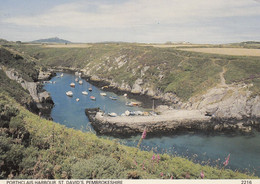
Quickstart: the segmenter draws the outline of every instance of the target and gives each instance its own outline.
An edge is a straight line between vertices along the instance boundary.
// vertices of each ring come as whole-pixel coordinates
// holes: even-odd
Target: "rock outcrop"
[[[251,119],[260,119],[260,97],[258,96],[252,97],[249,89],[250,85],[246,84],[235,84],[229,85],[225,84],[224,73],[222,73],[222,77],[221,84],[208,90],[204,94],[200,94],[196,96],[191,97],[188,101],[184,102],[175,94],[171,92],[164,93],[146,83],[145,79],[141,78],[136,79],[132,85],[125,81],[121,81],[121,83],[116,82],[112,79],[108,79],[99,77],[98,75],[93,75],[91,78],[91,72],[84,69],[80,71],[82,71],[83,75],[91,80],[95,83],[109,85],[109,88],[113,91],[121,91],[126,92],[145,97],[149,97],[151,99],[159,99],[166,104],[176,109],[197,110],[204,112],[207,116],[211,116],[215,118],[226,120],[229,119],[235,119],[240,120],[248,118]],[[146,65],[142,70],[143,74],[150,68]],[[79,69],[71,69],[74,70],[81,70]]]
[[[51,110],[54,104],[49,93],[42,89],[40,82],[29,82],[20,77],[19,73],[17,72],[13,69],[10,69],[5,71],[6,75],[11,79],[17,81],[24,89],[28,90],[28,91],[35,103],[37,109],[34,109],[35,112],[40,112],[40,114],[48,119],[50,119],[50,116]],[[41,73],[40,79],[49,79],[53,74],[52,72],[48,72],[44,74]]]
[[[186,103],[182,108],[191,109],[198,109],[204,111],[209,115],[221,119],[237,119],[239,120],[247,118],[260,118],[260,100],[259,96],[251,97],[251,93],[248,89],[248,86],[244,85],[232,85],[225,87],[216,87],[209,90],[206,94],[199,96],[191,98],[188,103]]]

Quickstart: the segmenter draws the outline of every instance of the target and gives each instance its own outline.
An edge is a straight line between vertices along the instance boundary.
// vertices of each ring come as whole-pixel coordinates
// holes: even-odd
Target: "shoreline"
[[[205,132],[209,133],[211,132],[222,133],[239,132],[247,134],[252,132],[252,130],[257,129],[255,130],[260,131],[259,119],[252,119],[236,120],[228,119],[224,120],[220,119],[216,119],[205,115],[199,111],[177,110],[171,110],[163,112],[161,115],[155,116],[129,116],[109,117],[103,114],[103,112],[99,111],[99,108],[90,108],[85,110],[85,113],[88,117],[92,126],[97,133],[101,135],[108,135],[118,137],[124,136],[125,137],[130,137],[134,135],[142,134],[143,130],[146,128],[148,134],[153,136],[164,135],[172,135],[176,133],[183,132]]]
[[[110,83],[110,82],[103,80],[91,79],[91,76],[88,76],[83,73],[81,78],[84,79],[91,84],[99,88],[101,88],[104,86],[108,86],[108,88],[101,89],[105,92],[112,92],[116,94],[121,96],[125,94],[127,94],[128,98],[136,100],[140,102],[142,102],[142,107],[144,108],[148,108],[152,109],[153,103],[154,100],[154,104],[155,108],[161,105],[166,105],[171,106],[175,105],[163,99],[151,96],[145,94],[137,93],[133,93],[130,91],[122,90],[115,86],[111,86]],[[52,69],[56,72],[62,72],[66,73],[73,74],[78,71],[80,71],[80,69],[76,69],[60,68],[54,68]]]
[[[130,136],[142,133],[146,123],[148,130],[149,134],[155,135],[166,134],[170,134],[178,132],[217,132],[221,133],[238,132],[249,134],[254,129],[260,132],[259,118],[250,117],[246,117],[242,119],[227,118],[225,119],[212,116],[207,114],[207,112],[196,110],[185,110],[181,109],[167,110],[163,109],[162,114],[172,113],[173,112],[177,113],[183,112],[181,119],[177,119],[174,117],[167,119],[160,115],[157,117],[155,123],[151,120],[150,116],[128,116],[124,118],[120,117],[106,117],[105,119],[100,117],[96,117],[98,111],[97,108],[95,113],[90,115],[86,114],[88,117],[92,126],[97,133],[101,135],[124,136]],[[126,93],[132,98],[138,100],[142,101],[142,107],[151,108],[153,99],[152,97],[146,95],[134,94],[130,92],[122,91],[115,87],[111,87],[103,91],[111,91],[119,95]],[[90,76],[84,76],[81,77],[93,85],[100,88],[110,83],[102,80],[92,80]],[[74,69],[66,69],[54,69],[55,72],[61,72],[73,74],[80,70]],[[200,118],[198,119],[192,114],[187,113],[189,112],[200,112]],[[128,122],[140,121],[138,120],[144,119],[143,122],[138,122],[136,126],[134,126]],[[158,124],[156,126],[151,124],[151,122]],[[159,106],[157,103],[155,106]],[[158,118],[162,118],[159,121]]]

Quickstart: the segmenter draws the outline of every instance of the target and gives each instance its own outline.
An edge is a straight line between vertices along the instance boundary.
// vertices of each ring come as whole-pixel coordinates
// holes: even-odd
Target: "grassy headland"
[[[251,89],[256,95],[260,93],[259,75],[260,67],[260,57],[246,56],[230,56],[214,54],[200,53],[178,50],[178,48],[161,48],[150,46],[145,46],[137,44],[119,43],[111,43],[109,44],[92,44],[92,46],[85,48],[57,48],[49,48],[43,45],[16,45],[13,48],[21,52],[23,52],[33,57],[38,64],[48,67],[66,67],[84,69],[91,75],[95,75],[102,79],[111,80],[121,85],[128,84],[131,88],[137,79],[142,79],[142,83],[143,89],[150,89],[162,93],[171,92],[175,94],[184,101],[197,94],[201,94],[208,89],[220,83],[220,74],[225,67],[226,71],[224,76],[228,84],[241,82],[252,83],[253,87]]]

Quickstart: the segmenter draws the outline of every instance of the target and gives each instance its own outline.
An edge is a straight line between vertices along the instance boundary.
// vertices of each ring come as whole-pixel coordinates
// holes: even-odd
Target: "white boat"
[[[75,87],[75,83],[71,83],[70,85],[71,87]]]
[[[92,89],[90,86],[88,89],[91,93]]]
[[[79,99],[79,98],[77,98],[76,100],[78,103]]]
[[[86,91],[82,91],[83,96],[84,95],[88,95],[88,92]]]
[[[127,110],[127,112],[126,110],[124,114],[127,116],[131,115],[130,114],[130,111]]]
[[[77,78],[76,77],[75,82],[78,82],[80,80]]]
[[[108,115],[112,117],[116,117],[117,115],[117,114],[113,112],[114,113],[108,113]]]
[[[79,84],[82,85],[83,83],[82,79],[81,81],[80,79]]]
[[[126,93],[122,96],[127,97],[127,94]]]
[[[126,102],[126,104],[124,105],[129,106],[141,106],[141,103],[139,102]]]
[[[100,93],[101,96],[106,96],[108,94],[104,93]]]
[[[72,97],[73,96],[73,92],[71,91],[67,91],[66,94],[67,96]]]
[[[117,98],[112,96],[108,97],[113,100],[117,100]]]
[[[59,76],[62,77],[63,77],[63,73]]]
[[[142,116],[143,114],[143,112],[141,111],[135,111],[134,114],[138,116]]]
[[[90,96],[90,99],[95,101],[97,99],[93,96]]]

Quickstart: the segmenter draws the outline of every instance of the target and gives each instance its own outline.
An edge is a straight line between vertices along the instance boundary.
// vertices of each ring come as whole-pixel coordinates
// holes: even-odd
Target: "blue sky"
[[[0,0],[0,38],[2,38],[13,41],[19,40],[24,41],[31,41],[36,39],[53,37],[57,36],[75,42],[91,42],[114,41],[140,42],[153,43],[163,43],[167,41],[177,42],[184,41],[195,43],[226,43],[246,41],[251,40],[260,41],[260,0],[217,0],[213,1],[207,0],[108,0],[76,0],[72,1],[66,0]]]

